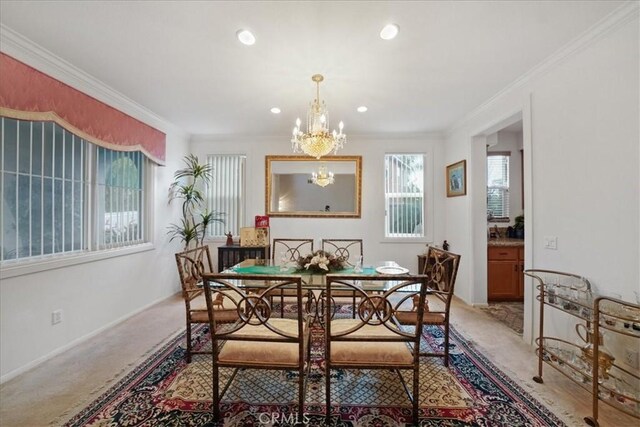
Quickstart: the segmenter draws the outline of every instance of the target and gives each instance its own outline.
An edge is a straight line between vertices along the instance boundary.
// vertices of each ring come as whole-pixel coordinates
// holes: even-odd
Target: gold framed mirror
[[[361,196],[362,156],[330,156],[317,159],[307,156],[265,156],[265,213],[271,217],[361,218]]]

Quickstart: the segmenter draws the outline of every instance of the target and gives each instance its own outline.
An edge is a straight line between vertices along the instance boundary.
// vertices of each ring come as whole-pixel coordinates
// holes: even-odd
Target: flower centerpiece
[[[346,259],[341,256],[336,256],[332,253],[322,250],[318,250],[303,257],[299,257],[297,261],[297,271],[309,271],[322,274],[330,272],[344,269],[346,265]]]

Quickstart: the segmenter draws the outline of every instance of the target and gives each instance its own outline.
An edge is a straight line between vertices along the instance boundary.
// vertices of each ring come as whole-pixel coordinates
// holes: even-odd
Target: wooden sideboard
[[[270,259],[270,246],[245,246],[243,247],[239,245],[226,245],[218,247],[218,273],[233,266],[246,259],[254,259],[258,258],[266,260]]]

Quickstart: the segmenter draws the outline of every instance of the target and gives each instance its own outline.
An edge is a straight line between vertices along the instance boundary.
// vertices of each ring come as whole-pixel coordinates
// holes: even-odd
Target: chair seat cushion
[[[348,338],[363,339],[369,339],[373,341],[332,341],[330,359],[332,363],[343,365],[366,366],[378,366],[382,364],[407,365],[413,365],[413,354],[405,342],[390,342],[376,341],[376,338],[400,337],[383,325],[365,325],[354,332],[347,335]],[[339,319],[331,322],[331,331],[332,337],[337,333],[342,332],[360,324],[360,319]]]
[[[219,362],[247,366],[254,366],[297,367],[299,363],[299,345],[296,341],[291,343],[256,341],[244,341],[227,339],[218,356]],[[276,338],[281,336],[270,330],[264,325],[253,326],[247,324],[238,331],[233,333],[233,337],[255,338],[264,337]],[[271,318],[268,323],[278,329],[294,335],[298,337],[298,320]],[[304,349],[302,355],[306,354],[308,331],[306,324],[303,333]]]
[[[190,309],[193,311],[207,311],[206,298],[205,300],[204,292],[190,301]],[[236,303],[232,300],[230,295],[226,294],[222,301],[222,308],[227,309],[236,309]],[[220,308],[214,306],[215,310],[216,309]]]
[[[191,321],[194,323],[207,323],[209,320],[206,302],[204,294],[201,294],[191,300],[190,303]],[[229,297],[224,297],[222,305],[223,308],[214,308],[216,317],[216,321],[224,323],[228,322],[232,322],[238,319],[237,307],[233,301],[231,301]]]
[[[437,325],[445,323],[445,317],[444,313],[436,312],[425,312],[423,315],[423,324],[430,324]],[[417,320],[417,311],[396,311],[395,315],[398,321],[402,324],[415,324]]]
[[[215,309],[216,322],[221,323],[228,323],[236,321],[239,317],[238,313],[236,309],[221,309],[223,310]],[[191,310],[191,323],[208,323],[209,321],[208,311],[204,310],[199,310],[195,311]]]

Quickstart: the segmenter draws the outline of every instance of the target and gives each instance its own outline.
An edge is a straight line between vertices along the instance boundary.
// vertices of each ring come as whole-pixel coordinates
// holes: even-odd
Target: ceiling
[[[392,1],[299,2],[61,1],[4,1],[0,2],[0,22],[67,61],[191,134],[288,135],[297,116],[303,119],[316,90],[310,76],[318,72],[325,76],[320,95],[328,104],[332,128],[343,119],[346,134],[428,133],[444,130],[621,5],[618,1],[553,1],[442,2]],[[401,27],[397,38],[388,42],[379,37],[380,28],[392,21]],[[251,29],[258,41],[251,47],[240,44],[235,35],[238,29]],[[368,113],[355,112],[359,105],[367,105]],[[278,116],[269,112],[275,105],[283,111]]]

